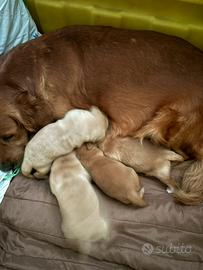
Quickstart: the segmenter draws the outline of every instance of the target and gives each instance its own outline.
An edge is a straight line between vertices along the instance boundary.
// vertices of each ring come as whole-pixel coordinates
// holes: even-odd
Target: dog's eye
[[[11,141],[14,137],[14,135],[4,135],[6,136],[2,136],[2,140],[7,143]]]

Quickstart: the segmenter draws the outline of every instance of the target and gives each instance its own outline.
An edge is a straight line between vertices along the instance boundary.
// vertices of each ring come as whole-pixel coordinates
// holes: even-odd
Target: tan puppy
[[[89,171],[93,180],[102,191],[111,197],[120,201],[126,204],[132,204],[140,206],[146,206],[146,203],[143,198],[144,192],[144,188],[141,188],[139,181],[139,178],[135,171],[131,168],[127,167],[121,163],[114,160],[110,158],[104,156],[103,152],[93,144],[88,144],[81,147],[77,150],[77,154],[84,167]]]
[[[99,145],[107,156],[119,161],[135,169],[136,172],[141,173],[145,173],[146,175],[153,176],[157,178],[165,184],[173,191],[177,186],[176,182],[170,177],[171,165],[171,161],[175,161],[179,162],[183,161],[183,157],[180,155],[161,146],[153,144],[153,143],[147,140],[143,140],[141,144],[140,139],[135,139],[130,137],[122,138],[117,137],[113,140],[106,140]]]
[[[54,123],[48,125],[41,129],[31,140],[28,144],[25,149],[24,159],[22,165],[22,173],[26,176],[31,176],[32,169],[35,169],[37,172],[33,175],[37,178],[41,178],[48,173],[51,167],[53,160],[60,156],[70,153],[75,147],[79,147],[85,142],[89,141],[94,142],[103,139],[105,136],[106,130],[108,126],[108,120],[100,110],[96,107],[92,107],[90,111],[77,109],[72,110],[67,113],[64,118]]]
[[[51,168],[50,181],[51,192],[55,195],[58,201],[62,218],[62,230],[66,238],[82,241],[96,241],[107,237],[108,229],[107,223],[100,214],[99,201],[93,188],[90,182],[90,176],[77,158],[74,151],[68,155],[59,158],[55,160]]]

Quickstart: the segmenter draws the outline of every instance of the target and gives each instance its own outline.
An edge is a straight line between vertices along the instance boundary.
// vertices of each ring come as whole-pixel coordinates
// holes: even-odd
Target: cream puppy
[[[108,232],[108,227],[106,222],[100,213],[99,201],[93,188],[90,182],[90,176],[77,158],[74,151],[68,155],[59,158],[54,161],[51,168],[50,179],[50,185],[52,193],[56,196],[59,204],[62,220],[62,230],[66,238],[82,241],[96,241],[107,238]]]
[[[24,158],[22,165],[22,172],[25,176],[32,177],[31,173],[34,168],[36,171],[34,175],[37,178],[41,178],[48,173],[51,167],[53,160],[60,156],[70,153],[74,148],[79,147],[85,142],[93,142],[101,140],[105,137],[105,135],[108,125],[108,121],[104,114],[96,107],[92,107],[90,111],[87,110],[75,109],[67,112],[64,118],[54,123],[48,125],[41,129],[31,140],[27,145],[25,149]]]

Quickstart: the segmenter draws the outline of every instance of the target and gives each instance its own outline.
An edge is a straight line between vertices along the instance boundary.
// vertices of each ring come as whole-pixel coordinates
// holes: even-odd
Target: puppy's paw
[[[36,179],[41,179],[39,180],[44,179],[46,179],[48,176],[49,170],[50,172],[51,165],[50,163],[50,165],[46,165],[45,167],[45,165],[41,167],[36,168],[36,170],[33,169],[32,173]]]
[[[22,174],[28,178],[33,179],[35,178],[34,175],[30,174],[25,175],[27,174]]]
[[[36,179],[41,180],[47,179],[48,177],[48,175],[46,174],[44,174],[40,172],[36,171],[33,175]]]
[[[33,165],[28,162],[24,162],[24,160],[21,167],[22,174],[27,177],[30,178],[42,179],[46,179],[47,177],[47,175],[50,169],[50,166],[44,166],[43,168],[39,168],[37,169],[33,167]]]
[[[23,175],[30,178],[34,178],[34,177],[31,172],[32,172],[33,168],[32,169],[32,165],[27,162],[23,161],[22,165],[21,166],[21,171]]]

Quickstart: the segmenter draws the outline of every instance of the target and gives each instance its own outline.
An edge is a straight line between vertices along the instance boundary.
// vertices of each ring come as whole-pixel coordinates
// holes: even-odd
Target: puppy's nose
[[[0,164],[0,170],[1,170],[5,172],[10,170],[14,168],[14,164],[9,162],[3,162],[1,163]]]

